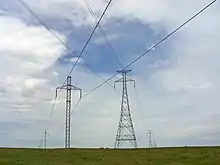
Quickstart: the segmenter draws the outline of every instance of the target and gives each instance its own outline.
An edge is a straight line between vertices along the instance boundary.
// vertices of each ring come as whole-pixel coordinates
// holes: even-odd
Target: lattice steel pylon
[[[152,130],[150,130],[148,131],[149,141],[149,148],[153,148],[152,134],[153,134]]]
[[[72,94],[72,90],[76,90],[80,91],[80,98],[82,98],[82,91],[81,89],[77,87],[72,85],[71,80],[71,76],[68,76],[67,79],[67,84],[63,86],[57,88],[56,91],[56,96],[57,98],[58,90],[66,89],[66,114],[65,131],[65,148],[70,148],[71,146],[71,106]]]
[[[121,148],[122,146],[125,142],[130,143],[130,144],[132,147],[133,148],[137,148],[138,146],[135,134],[134,127],[132,121],[130,109],[128,94],[127,87],[127,82],[133,82],[135,87],[135,80],[133,80],[127,77],[127,73],[132,71],[130,70],[121,70],[117,71],[117,72],[122,74],[122,78],[114,82],[117,83],[122,83],[123,85],[122,97],[121,108],[121,112],[118,129],[117,132],[115,144],[114,148]]]

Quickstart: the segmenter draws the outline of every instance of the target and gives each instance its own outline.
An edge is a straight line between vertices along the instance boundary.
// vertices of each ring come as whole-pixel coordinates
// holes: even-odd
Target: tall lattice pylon
[[[135,87],[135,80],[133,80],[127,77],[127,73],[131,72],[131,70],[120,70],[116,72],[123,74],[122,75],[122,78],[114,82],[117,83],[122,83],[123,85],[122,97],[121,108],[121,112],[118,129],[117,132],[115,144],[114,148],[122,148],[125,143],[129,143],[130,144],[132,148],[137,148],[138,146],[136,139],[134,128],[132,121],[132,119],[130,109],[128,94],[127,87],[127,82],[133,82]]]
[[[72,85],[71,80],[71,76],[68,76],[67,79],[67,84],[63,86],[57,88],[56,91],[56,96],[57,98],[58,90],[66,89],[66,115],[65,132],[65,148],[70,148],[71,146],[71,106],[72,94],[72,90],[76,90],[80,91],[80,98],[82,98],[82,91],[81,89],[77,87]]]

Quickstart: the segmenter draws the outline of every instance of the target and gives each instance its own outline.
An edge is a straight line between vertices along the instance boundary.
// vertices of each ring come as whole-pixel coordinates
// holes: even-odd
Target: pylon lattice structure
[[[71,106],[72,94],[72,90],[76,90],[80,91],[80,98],[82,98],[82,91],[81,89],[77,87],[72,85],[71,80],[71,76],[69,76],[67,77],[67,81],[66,85],[59,87],[56,89],[56,96],[57,98],[58,90],[66,89],[66,113],[65,130],[65,148],[70,148],[71,146]]]
[[[153,148],[152,134],[152,130],[150,130],[148,131],[149,139],[149,148]]]
[[[127,87],[127,82],[133,82],[135,87],[135,80],[133,80],[127,77],[127,73],[132,71],[130,70],[120,70],[116,72],[123,74],[122,75],[122,78],[114,82],[117,83],[122,83],[123,85],[122,97],[121,108],[121,112],[118,129],[117,132],[115,144],[114,148],[121,148],[126,142],[130,144],[132,148],[137,148],[138,146],[136,139],[134,128],[132,121],[129,102]]]
[[[46,150],[47,146],[47,131],[45,129],[44,138],[44,147]]]

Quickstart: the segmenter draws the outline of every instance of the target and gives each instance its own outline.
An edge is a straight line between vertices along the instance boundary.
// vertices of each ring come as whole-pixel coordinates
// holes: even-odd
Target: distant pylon
[[[150,130],[148,131],[149,141],[149,148],[153,148],[152,135],[152,130]]]
[[[59,90],[66,89],[66,116],[65,133],[65,148],[70,148],[71,146],[71,110],[72,90],[79,90],[80,92],[80,98],[82,98],[82,91],[81,89],[77,87],[72,85],[71,82],[71,76],[68,76],[67,79],[67,84],[63,86],[57,88],[56,91],[56,97],[58,93],[57,91]]]
[[[137,148],[138,146],[135,135],[134,128],[132,121],[130,109],[129,102],[127,87],[127,82],[133,82],[135,86],[135,81],[127,77],[127,73],[132,71],[130,70],[120,70],[116,72],[123,74],[122,75],[122,78],[116,81],[115,82],[115,83],[119,83],[119,82],[123,84],[122,100],[121,105],[121,112],[118,129],[117,132],[115,144],[114,148],[121,148],[124,143],[126,142],[130,143],[133,148]]]
[[[47,146],[47,130],[45,130],[44,139],[44,147],[46,150]]]

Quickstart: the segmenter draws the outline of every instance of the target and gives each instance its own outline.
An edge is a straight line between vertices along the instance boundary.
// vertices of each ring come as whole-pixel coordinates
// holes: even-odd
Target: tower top
[[[125,70],[127,69],[124,69],[116,71],[119,73],[127,73],[133,71],[131,69],[127,70],[129,69]]]

